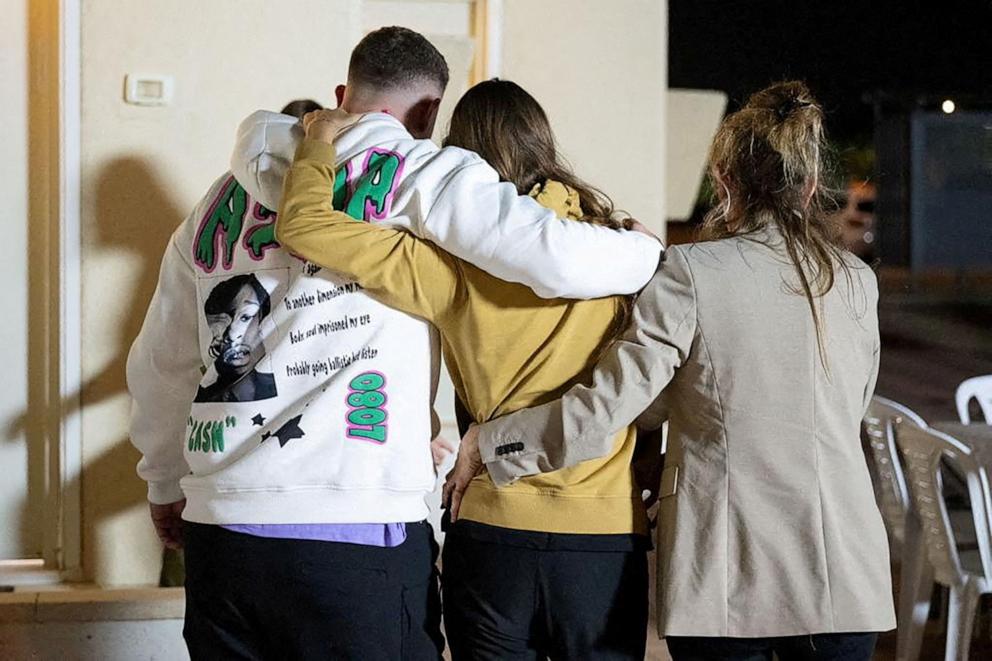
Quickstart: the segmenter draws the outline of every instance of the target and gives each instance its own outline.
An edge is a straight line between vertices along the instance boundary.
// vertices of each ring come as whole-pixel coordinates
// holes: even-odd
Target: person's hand
[[[661,452],[663,441],[663,429],[653,430],[637,429],[637,440],[631,464],[631,468],[635,483],[641,490],[650,492],[650,496],[645,499],[646,506],[650,507],[658,498],[661,480],[665,464],[665,457]]]
[[[454,468],[449,472],[442,490],[442,502],[449,510],[452,524],[457,520],[463,495],[472,479],[482,472],[483,464],[478,443],[479,427],[473,424],[462,439]]]
[[[651,231],[644,225],[638,221],[630,218],[627,229],[641,233],[649,236],[655,239],[660,241],[656,234]]]
[[[454,445],[440,434],[431,441],[430,446],[435,470],[439,469],[443,463],[446,457],[455,451]]]
[[[167,504],[150,504],[151,519],[160,540],[167,548],[177,550],[183,548],[183,523],[181,515],[186,503],[186,499]]]
[[[312,139],[332,144],[337,135],[354,124],[362,117],[358,114],[352,114],[342,109],[322,109],[305,114],[302,121],[306,137]]]

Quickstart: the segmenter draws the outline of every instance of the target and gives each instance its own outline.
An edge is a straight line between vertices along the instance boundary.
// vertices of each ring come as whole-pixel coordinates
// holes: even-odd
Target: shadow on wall
[[[117,336],[106,339],[115,345],[113,357],[100,372],[87,379],[79,391],[62,401],[57,415],[68,416],[126,393],[125,372],[128,349],[139,331],[149,302],[156,286],[161,259],[172,233],[185,216],[149,161],[136,156],[122,156],[110,160],[95,179],[95,217],[84,229],[84,244],[92,251],[87,260],[126,256],[127,280],[83,281],[89,300],[100,301],[99,305],[84,310],[82,314],[103,316],[107,329],[116,326]],[[85,462],[82,475],[73,476],[77,483],[69,486],[80,489],[82,503],[83,565],[90,574],[104,551],[99,535],[94,534],[105,520],[123,511],[146,502],[145,484],[134,474],[139,455],[128,440],[126,417],[119,420],[119,438],[103,452]],[[26,432],[33,448],[36,440],[44,441],[44,419],[52,409],[45,406],[44,397],[31,397],[27,410],[5,424],[5,439],[10,442]],[[32,351],[29,363],[29,379],[36,383],[39,374],[47,374],[49,351]],[[24,511],[27,515],[34,494],[25,494]],[[22,527],[29,524],[31,516],[23,516]],[[41,394],[35,387],[31,394]]]

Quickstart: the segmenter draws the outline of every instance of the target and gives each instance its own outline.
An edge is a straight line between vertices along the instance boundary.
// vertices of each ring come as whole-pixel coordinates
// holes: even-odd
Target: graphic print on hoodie
[[[349,474],[341,474],[333,485],[368,489],[361,477],[383,472],[374,455],[392,441],[391,416],[399,416],[405,430],[419,430],[420,440],[408,433],[399,440],[429,458],[424,441],[430,438],[430,341],[426,324],[383,306],[361,292],[361,287],[280,250],[273,235],[275,213],[254,200],[233,177],[228,177],[198,225],[191,250],[197,277],[201,345],[210,359],[192,408],[187,455],[191,468],[215,453],[252,452],[251,444],[267,444],[316,457],[334,454],[300,449],[309,444],[327,444],[326,433],[334,433],[339,455],[361,454],[371,462],[348,456]],[[391,193],[402,172],[402,156],[374,148],[341,166],[341,184],[333,191],[332,204],[360,221],[382,221],[388,216]],[[392,410],[392,379],[421,384],[416,393],[404,393],[406,401],[420,402],[420,411]],[[389,488],[403,487],[403,480],[390,480]],[[431,475],[421,472],[423,487]],[[400,361],[398,350],[405,345],[405,354]]]
[[[284,289],[277,275],[261,271],[202,278],[209,289],[202,307],[204,320],[211,336],[209,352],[214,361],[207,369],[205,380],[198,388],[194,403],[223,402],[251,402],[278,397],[276,379],[263,340],[263,329],[272,309],[272,293]],[[230,175],[201,221],[194,239],[194,264],[205,274],[233,270],[235,253],[243,248],[254,261],[264,262],[267,250],[280,248],[274,234],[275,213],[252,199],[234,177]],[[390,198],[402,172],[403,156],[391,151],[373,148],[367,151],[356,177],[351,161],[344,164],[332,195],[332,205],[360,221],[384,220],[388,215]],[[386,376],[378,372],[366,372],[349,383],[347,436],[386,443],[387,433],[384,386]],[[371,323],[370,314],[356,318],[342,319],[313,327],[302,333],[290,331],[290,344]],[[346,354],[326,364],[319,362],[299,363],[286,368],[286,378],[316,375],[349,365]],[[304,296],[286,304],[295,310],[315,303]],[[350,359],[374,358],[379,350],[366,347]],[[322,270],[309,262],[301,265],[306,275],[313,278]],[[296,417],[290,430],[298,437],[305,435]],[[357,292],[361,286],[349,281],[341,291],[345,293]],[[265,417],[257,413],[252,423],[261,426]],[[282,446],[292,438],[276,433]]]
[[[428,324],[382,305],[365,294],[357,284],[286,253],[274,239],[275,213],[254,199],[230,173],[221,178],[172,239],[178,250],[167,253],[168,263],[181,251],[185,260],[162,268],[189,269],[196,291],[186,313],[194,315],[201,375],[191,407],[187,408],[183,452],[190,474],[182,480],[188,503],[186,519],[219,523],[327,522],[384,522],[421,520],[427,514],[422,497],[433,488],[434,476],[429,448],[433,383],[437,369],[436,350]],[[388,217],[393,189],[402,174],[403,156],[387,150],[372,148],[345,163],[331,203],[361,221],[384,222]]]

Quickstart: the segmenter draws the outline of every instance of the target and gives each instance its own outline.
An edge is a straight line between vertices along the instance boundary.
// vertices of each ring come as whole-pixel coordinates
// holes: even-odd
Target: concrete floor
[[[927,294],[883,291],[880,299],[879,316],[882,345],[880,372],[876,393],[897,401],[915,410],[929,422],[958,419],[954,403],[954,393],[960,382],[969,377],[992,373],[992,290],[986,294],[972,293],[965,297],[955,296],[953,292]]]

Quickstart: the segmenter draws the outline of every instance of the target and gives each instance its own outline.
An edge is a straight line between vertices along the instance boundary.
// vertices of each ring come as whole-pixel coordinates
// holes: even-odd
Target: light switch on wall
[[[174,82],[172,76],[144,74],[128,74],[125,78],[125,101],[130,104],[148,106],[160,106],[170,104],[173,96]]]

